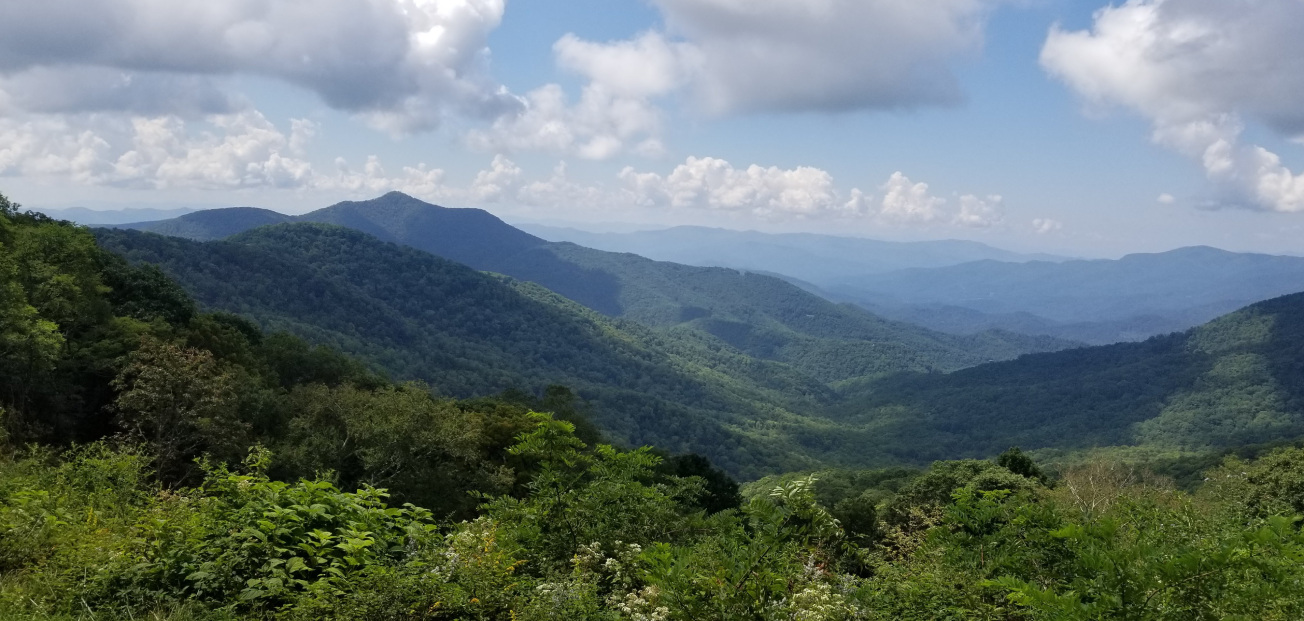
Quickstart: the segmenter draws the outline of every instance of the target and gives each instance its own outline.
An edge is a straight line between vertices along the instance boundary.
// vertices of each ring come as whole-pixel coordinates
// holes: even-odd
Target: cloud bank
[[[1246,120],[1257,122],[1287,137],[1304,137],[1304,38],[1299,33],[1304,20],[1304,4],[1296,0],[1131,0],[1120,6],[1111,6],[1097,11],[1090,31],[1068,31],[1053,27],[1040,53],[1043,67],[1094,105],[1120,105],[1147,117],[1153,124],[1152,139],[1197,161],[1225,195],[1224,202],[1260,209],[1287,212],[1304,211],[1304,175],[1293,174],[1276,153],[1242,140]]]
[[[523,112],[502,116],[487,130],[471,132],[469,144],[483,151],[543,150],[590,159],[607,159],[625,153],[656,156],[664,152],[659,137],[664,121],[663,100],[675,100],[713,116],[761,112],[829,112],[870,109],[909,109],[922,106],[955,104],[963,99],[950,65],[980,50],[987,13],[998,0],[654,0],[668,27],[624,40],[595,42],[568,33],[552,47],[557,66],[586,80],[576,101],[571,101],[560,86],[551,84],[532,91],[520,100]]]
[[[145,115],[231,112],[236,103],[216,85],[215,78],[235,74],[261,75],[312,90],[333,108],[363,114],[376,125],[396,133],[433,129],[447,112],[494,117],[520,104],[488,78],[486,38],[503,17],[505,0],[241,0],[217,2],[180,2],[165,0],[48,0],[0,3],[0,89],[10,105],[29,112],[79,112],[116,110]]]

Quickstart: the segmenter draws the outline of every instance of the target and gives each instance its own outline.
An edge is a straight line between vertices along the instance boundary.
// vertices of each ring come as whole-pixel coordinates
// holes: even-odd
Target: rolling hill
[[[1135,342],[1030,355],[944,373],[923,363],[928,351],[905,348],[899,356],[879,355],[876,360],[899,360],[914,354],[924,372],[895,372],[883,367],[845,380],[837,369],[822,372],[816,361],[773,362],[794,354],[805,339],[831,338],[812,347],[820,356],[852,336],[882,346],[859,313],[819,315],[846,308],[798,293],[776,305],[772,278],[730,270],[666,266],[631,255],[615,255],[629,264],[603,264],[602,270],[645,281],[639,291],[657,292],[644,268],[676,287],[668,302],[654,297],[630,305],[647,314],[638,321],[605,316],[520,279],[486,274],[354,231],[300,222],[256,229],[223,241],[202,243],[122,231],[101,231],[102,244],[135,260],[159,263],[204,304],[252,316],[271,329],[286,329],[316,341],[333,344],[399,376],[423,378],[449,394],[480,394],[518,385],[533,389],[555,382],[573,385],[593,404],[595,421],[621,440],[698,451],[745,476],[808,464],[873,466],[992,455],[1014,445],[1033,450],[1083,451],[1099,447],[1132,447],[1147,454],[1188,455],[1304,436],[1304,293],[1260,302],[1188,331]],[[696,295],[720,305],[720,291],[728,291],[732,302],[698,317],[673,314]],[[582,270],[590,250],[571,245],[527,248],[566,259]],[[790,340],[776,345],[763,336],[788,329]],[[858,364],[851,350],[837,365]],[[718,316],[741,317],[736,327]],[[791,315],[770,315],[778,307]]]
[[[394,191],[374,200],[342,203],[296,217],[247,208],[209,210],[166,221],[139,224],[129,227],[198,240],[218,239],[265,224],[287,221],[328,223],[343,226],[473,267],[533,282],[607,316],[631,319],[655,328],[691,331],[720,340],[756,358],[783,362],[822,381],[834,382],[904,370],[951,370],[1031,352],[1061,349],[1075,344],[1064,340],[993,331],[960,336],[935,332],[907,323],[887,321],[855,306],[835,304],[776,277],[724,268],[695,267],[591,249],[568,243],[551,243],[510,226],[483,210],[441,208]]]
[[[1144,341],[1025,356],[1017,360],[985,365],[948,374],[905,374],[869,381],[847,390],[848,402],[834,419],[858,432],[840,440],[863,451],[918,462],[942,457],[991,455],[1010,446],[1078,450],[1104,446],[1136,446],[1152,452],[1202,452],[1256,443],[1279,441],[1304,435],[1304,294],[1293,294],[1254,304],[1185,332],[1156,337]]]
[[[1304,258],[1229,252],[1207,247],[1182,248],[1162,253],[1128,255],[1118,260],[1073,260],[1045,255],[1013,253],[974,242],[954,240],[903,243],[810,234],[772,234],[693,227],[626,233],[592,233],[570,228],[522,224],[524,229],[547,239],[694,265],[714,265],[774,273],[830,300],[855,303],[880,316],[954,334],[971,334],[993,329],[1098,344],[1141,340],[1150,336],[1185,330],[1251,303],[1304,289]]]
[[[782,365],[759,361],[689,334],[658,334],[635,323],[608,319],[532,284],[493,275],[344,228],[312,223],[296,223],[260,228],[224,241],[199,242],[121,230],[97,230],[100,245],[131,260],[159,265],[207,308],[235,312],[256,320],[267,329],[288,331],[347,352],[400,379],[423,379],[442,394],[464,397],[492,394],[513,388],[536,392],[553,383],[570,386],[589,402],[595,422],[619,441],[699,452],[739,474],[813,463],[793,450],[780,435],[762,433],[767,421],[802,420],[797,412],[821,410],[837,398],[829,388]]]
[[[1192,327],[1251,303],[1304,290],[1304,258],[1230,252],[1208,247],[1188,247],[1160,253],[1132,254],[1117,260],[1036,261],[1020,263],[985,261],[928,269],[910,269],[887,273],[862,275],[825,287],[831,298],[856,302],[887,316],[908,317],[934,329],[960,333],[996,328],[1026,333],[1051,335],[1094,343],[1134,340]]]

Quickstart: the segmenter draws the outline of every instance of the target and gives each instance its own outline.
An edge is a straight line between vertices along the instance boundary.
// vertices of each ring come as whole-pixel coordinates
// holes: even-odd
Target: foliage
[[[729,382],[706,359],[762,376],[770,372],[685,333],[675,338],[598,318],[540,291],[406,255],[392,258],[423,282],[471,292],[442,320],[465,336],[516,325],[520,339],[546,327],[586,345],[571,350],[478,336],[504,348],[481,362],[528,354],[518,369],[558,355],[577,362],[581,380],[609,362],[632,389],[575,393],[552,384],[459,401],[437,396],[423,383],[394,384],[340,351],[274,332],[234,314],[201,312],[169,279],[100,251],[85,230],[27,214],[0,203],[0,303],[7,314],[0,360],[0,618],[229,620],[602,619],[1296,619],[1304,615],[1304,537],[1300,533],[1304,448],[1229,457],[1191,494],[1136,466],[1099,457],[1049,475],[1029,455],[1013,448],[996,458],[937,461],[925,469],[833,470],[776,475],[742,489],[706,458],[605,444],[584,417],[589,408],[611,420],[663,421],[661,407],[701,397],[700,416],[742,404],[769,413],[742,438],[790,433],[794,443],[733,443],[725,455],[815,444],[838,424],[764,405],[765,390]],[[1212,404],[1263,394],[1234,384],[1270,371],[1280,394],[1253,402],[1290,409],[1300,361],[1288,344],[1304,337],[1288,300],[1272,303],[1194,334],[1149,344],[1171,360],[1202,360],[1193,389],[1217,388]],[[381,253],[371,242],[330,229],[275,230],[313,257],[328,259],[345,247]],[[696,424],[664,431],[667,437],[707,430],[699,442],[732,442],[742,418],[686,419]],[[640,408],[638,386],[663,386],[650,407],[624,417],[612,405]],[[918,424],[946,425],[957,439],[967,429],[944,411]],[[1194,429],[1170,408],[1156,429]],[[1137,353],[1113,349],[1077,357],[1084,364]],[[1259,430],[1280,429],[1278,413],[1266,412]],[[277,256],[235,250],[233,260]],[[976,446],[993,446],[996,436],[973,435]],[[400,287],[374,274],[372,288]],[[496,317],[506,322],[493,329],[474,322]],[[456,381],[477,381],[474,363]],[[772,451],[752,463],[780,463]],[[1046,371],[1015,365],[1030,377]]]
[[[1104,463],[1069,471],[1053,490],[991,462],[940,462],[905,485],[881,508],[883,514],[931,515],[934,522],[854,535],[818,500],[816,476],[789,478],[735,510],[707,516],[691,502],[703,482],[659,474],[653,453],[584,445],[566,422],[532,413],[531,425],[507,452],[518,457],[529,481],[518,494],[488,498],[472,520],[443,523],[423,508],[387,506],[385,491],[367,486],[348,494],[321,477],[285,482],[269,478],[270,454],[255,448],[238,470],[210,464],[200,487],[163,491],[151,477],[151,459],[134,448],[97,444],[60,455],[47,451],[3,454],[0,467],[0,616],[19,618],[330,619],[658,619],[1190,619],[1215,618],[1294,619],[1304,612],[1304,587],[1297,572],[1304,548],[1296,518],[1258,514],[1244,498],[1268,498],[1281,486],[1244,489],[1245,479],[1227,478],[1195,497]],[[1228,462],[1227,467],[1257,468],[1257,463]]]

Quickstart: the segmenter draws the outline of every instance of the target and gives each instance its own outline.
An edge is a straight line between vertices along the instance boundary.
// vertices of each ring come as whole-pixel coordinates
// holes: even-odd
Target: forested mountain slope
[[[180,237],[201,241],[207,241],[219,239],[261,226],[293,221],[295,217],[265,209],[250,207],[233,207],[227,208],[204,210],[169,219],[134,223],[121,225],[116,228],[121,228],[150,231],[169,236]]]
[[[565,243],[535,247],[498,264],[500,271],[541,284],[599,310],[606,306],[609,314],[630,318],[649,326],[686,328],[708,333],[758,358],[785,362],[828,383],[901,370],[953,370],[990,361],[1012,358],[1026,352],[1054,350],[1073,345],[1066,341],[994,331],[965,336],[943,334],[902,322],[887,321],[855,306],[834,303],[772,276],[721,268],[698,267],[653,261],[631,254],[614,254]]]
[[[356,231],[328,225],[297,223],[257,229],[224,241],[203,243],[121,230],[98,230],[100,245],[135,262],[158,264],[205,306],[254,318],[269,329],[286,331],[345,350],[401,378],[421,378],[445,394],[461,397],[492,394],[514,387],[536,392],[553,383],[574,387],[592,405],[594,420],[618,440],[701,452],[736,473],[810,463],[780,436],[751,433],[766,421],[802,419],[792,412],[821,409],[835,398],[828,388],[780,364],[758,361],[691,332],[656,333],[637,324],[610,320],[531,284],[485,274],[423,252],[388,243]]]
[[[341,225],[484,270],[534,282],[605,315],[632,319],[649,326],[694,331],[718,338],[756,358],[785,362],[823,381],[831,382],[904,370],[952,370],[992,360],[1009,359],[1028,352],[1061,349],[1074,343],[1052,338],[1038,338],[998,331],[962,336],[937,333],[901,322],[889,322],[851,305],[837,305],[774,277],[723,268],[693,267],[649,260],[635,255],[611,253],[565,243],[550,243],[510,226],[483,210],[441,208],[394,191],[372,201],[346,202],[293,218],[267,211],[209,210],[169,221],[132,225],[139,229],[202,240],[217,239],[279,218]]]
[[[1144,341],[1026,356],[1017,360],[985,365],[949,374],[903,374],[858,385],[838,420],[862,432],[847,442],[871,453],[881,452],[912,460],[928,460],[938,456],[987,455],[1009,446],[1079,448],[1134,445],[1169,451],[1200,451],[1304,436],[1304,294],[1292,294],[1249,306],[1191,330]]]

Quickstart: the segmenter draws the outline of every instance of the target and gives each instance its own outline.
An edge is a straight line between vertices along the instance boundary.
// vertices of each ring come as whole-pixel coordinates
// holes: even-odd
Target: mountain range
[[[199,211],[193,208],[133,208],[106,210],[93,209],[82,207],[71,207],[67,208],[34,208],[33,210],[53,218],[91,226],[111,226],[148,221],[171,219]]]
[[[816,410],[836,400],[832,390],[780,364],[755,360],[724,347],[680,335],[658,334],[635,323],[609,319],[528,282],[484,273],[421,251],[381,241],[359,231],[314,223],[287,223],[256,229],[223,241],[201,242],[121,230],[97,230],[100,245],[131,260],[159,265],[206,308],[240,313],[272,331],[287,331],[348,352],[398,380],[423,379],[439,394],[460,397],[491,395],[513,388],[537,394],[549,385],[566,384],[586,399],[594,420],[615,440],[634,445],[653,441],[672,450],[691,450],[708,456],[736,473],[747,473],[758,468],[811,463],[776,440],[755,437],[745,430],[762,427],[767,419],[796,417],[797,410]]]
[[[864,274],[889,272],[909,268],[933,268],[984,260],[1008,262],[1068,260],[1054,255],[1016,253],[973,241],[951,240],[896,242],[850,237],[801,233],[775,234],[692,226],[624,233],[593,233],[574,228],[521,223],[519,228],[551,241],[564,241],[602,250],[633,253],[653,259],[695,265],[718,266],[777,273],[821,286]]]
[[[1304,292],[1262,301],[1186,331],[1135,342],[1032,355],[946,374],[906,374],[869,381],[845,391],[845,405],[835,419],[856,431],[856,438],[844,440],[867,452],[913,460],[993,454],[1012,446],[1080,451],[1101,447],[1136,447],[1149,456],[1200,453],[1250,444],[1280,442],[1304,435]]]
[[[1253,302],[1304,289],[1304,258],[1229,252],[1207,247],[1188,247],[1160,253],[1134,254],[1115,260],[1086,260],[1006,251],[971,241],[892,242],[814,234],[774,234],[693,227],[626,233],[591,233],[571,228],[523,225],[526,230],[550,240],[570,241],[591,247],[696,265],[718,265],[772,273],[833,301],[854,303],[885,317],[955,334],[969,334],[994,329],[1030,335],[1046,335],[1093,344],[1141,340],[1150,336],[1185,330]]]
[[[887,316],[910,316],[922,325],[957,333],[998,328],[1020,332],[1048,334],[1094,343],[1139,339],[1192,327],[1253,302],[1304,290],[1304,258],[1248,253],[1235,253],[1208,247],[1188,247],[1160,253],[1134,254],[1115,260],[1034,261],[1021,263],[982,261],[930,269],[910,269],[880,274],[866,274],[830,285],[825,289],[832,298],[854,301]]]
[[[698,267],[654,261],[628,253],[611,253],[567,243],[551,243],[513,227],[481,209],[444,209],[394,191],[371,201],[345,202],[299,216],[249,208],[205,210],[170,220],[129,225],[136,229],[201,241],[219,239],[270,223],[313,222],[343,226],[483,270],[533,282],[607,316],[630,319],[651,327],[692,330],[707,334],[756,358],[787,363],[815,378],[829,382],[905,370],[951,370],[1031,352],[1059,349],[1074,345],[1071,341],[994,331],[958,336],[919,328],[913,324],[885,320],[854,305],[833,303],[772,276],[716,267]]]
[[[1304,293],[1256,303],[1186,331],[1126,343],[1019,355],[1018,341],[996,331],[966,340],[879,318],[857,307],[829,302],[779,278],[734,269],[694,267],[542,240],[475,210],[443,209],[393,193],[374,201],[341,204],[297,218],[241,209],[192,214],[149,227],[214,240],[203,242],[118,230],[98,230],[100,244],[135,261],[158,264],[206,306],[246,314],[264,325],[342,348],[398,378],[422,378],[444,394],[475,395],[519,386],[533,391],[552,383],[570,383],[589,402],[594,421],[618,440],[699,452],[742,476],[819,464],[869,466],[993,455],[1013,445],[1067,457],[1106,447],[1147,455],[1201,455],[1251,443],[1276,442],[1304,435]],[[1246,270],[1261,269],[1272,282],[1289,278],[1294,260],[1197,248],[1108,262],[982,262],[881,274],[879,282],[908,291],[906,273],[921,273],[920,294],[943,296],[949,288],[928,274],[998,272],[1013,265],[1044,276],[1058,267],[1080,271],[1077,282],[1041,284],[1044,291],[1083,296],[1082,308],[1059,306],[1066,321],[1106,311],[1107,281],[1091,279],[1092,270],[1112,270],[1128,286],[1174,297],[1205,274],[1217,290],[1253,294],[1265,284],[1236,281]],[[993,314],[1011,310],[969,286],[954,293],[985,301]],[[1146,303],[1162,313],[1192,302],[1190,298]],[[1163,271],[1178,262],[1205,266],[1197,275]],[[1006,362],[977,359],[1003,349]],[[1063,341],[1046,341],[1041,349],[1063,349]]]

